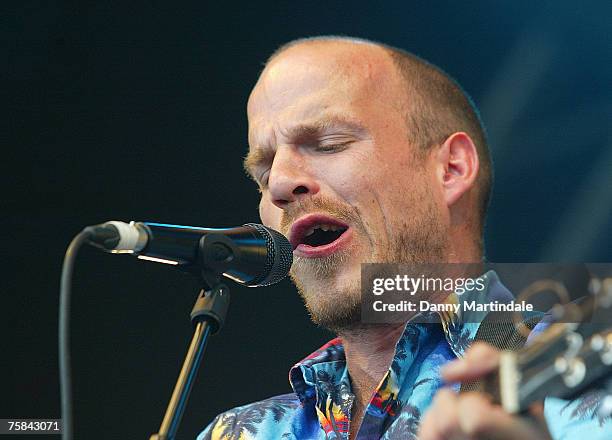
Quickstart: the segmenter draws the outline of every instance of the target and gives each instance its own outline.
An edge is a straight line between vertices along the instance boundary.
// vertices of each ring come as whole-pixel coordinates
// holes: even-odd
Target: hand
[[[547,440],[551,438],[544,421],[541,404],[531,410],[535,420],[529,420],[510,415],[499,406],[492,404],[485,394],[470,392],[458,394],[448,389],[441,389],[437,393],[430,407],[422,419],[418,436],[419,440],[463,440],[467,439],[498,440]],[[494,370],[499,365],[499,351],[487,344],[478,341],[466,353],[465,357],[447,364],[442,370],[442,376],[448,382],[459,382],[477,379]]]

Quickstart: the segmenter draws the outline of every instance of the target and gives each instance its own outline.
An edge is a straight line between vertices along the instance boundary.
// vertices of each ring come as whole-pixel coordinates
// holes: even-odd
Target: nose
[[[278,147],[273,161],[268,180],[269,193],[273,204],[279,208],[284,209],[291,203],[305,197],[311,196],[319,192],[319,184],[312,174],[306,157],[300,153],[296,147],[291,146]]]

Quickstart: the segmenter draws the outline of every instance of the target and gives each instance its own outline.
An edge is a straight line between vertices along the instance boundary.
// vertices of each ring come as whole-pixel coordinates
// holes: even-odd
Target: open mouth
[[[303,256],[316,257],[326,256],[338,250],[344,243],[348,242],[351,234],[349,226],[329,216],[320,214],[310,214],[300,219],[293,224],[290,233],[289,239],[292,245],[293,249]]]
[[[348,228],[339,226],[322,224],[311,228],[305,233],[301,243],[312,247],[323,246],[331,243],[338,239]]]

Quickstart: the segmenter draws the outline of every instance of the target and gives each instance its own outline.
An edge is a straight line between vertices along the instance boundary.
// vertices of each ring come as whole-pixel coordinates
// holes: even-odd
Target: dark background
[[[240,168],[247,147],[245,102],[264,61],[277,46],[293,38],[323,34],[344,34],[381,40],[419,54],[452,74],[474,98],[488,127],[495,164],[496,182],[486,235],[488,256],[491,261],[611,261],[612,156],[610,124],[612,113],[611,3],[607,2],[531,1],[481,1],[467,2],[206,2],[18,2],[2,5],[2,127],[3,200],[2,355],[0,418],[22,417],[56,418],[60,417],[56,335],[60,267],[67,243],[82,227],[111,219],[156,221],[201,226],[231,226],[257,220],[257,192]],[[196,282],[165,267],[83,249],[76,266],[73,308],[73,358],[77,439],[146,438],[157,430],[192,332],[188,316],[198,290]],[[233,301],[226,328],[210,343],[180,431],[180,438],[191,439],[223,409],[288,391],[287,372],[292,364],[331,337],[311,324],[293,287],[286,281],[272,288],[255,290],[233,287]]]

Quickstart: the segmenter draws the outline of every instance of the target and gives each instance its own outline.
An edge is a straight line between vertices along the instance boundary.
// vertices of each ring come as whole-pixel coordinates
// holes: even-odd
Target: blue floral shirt
[[[351,411],[354,398],[341,340],[337,337],[292,367],[288,376],[294,393],[274,397],[230,410],[221,414],[198,436],[198,440],[305,439],[349,439]],[[419,420],[430,404],[436,391],[444,385],[440,375],[440,367],[449,361],[462,356],[473,340],[483,316],[458,317],[441,315],[442,323],[420,324],[408,324],[397,344],[391,366],[381,381],[368,404],[357,436],[358,440],[417,439]],[[598,416],[598,408],[602,398],[589,395],[571,402],[549,398],[545,402],[545,415],[554,439],[575,439],[581,437],[591,440],[612,439],[612,420]],[[487,285],[487,301],[510,302],[512,294],[502,285],[494,271],[485,274]],[[459,384],[450,384],[454,390],[459,391]],[[470,295],[462,295],[462,299],[468,300]],[[542,330],[536,326],[535,332]]]

